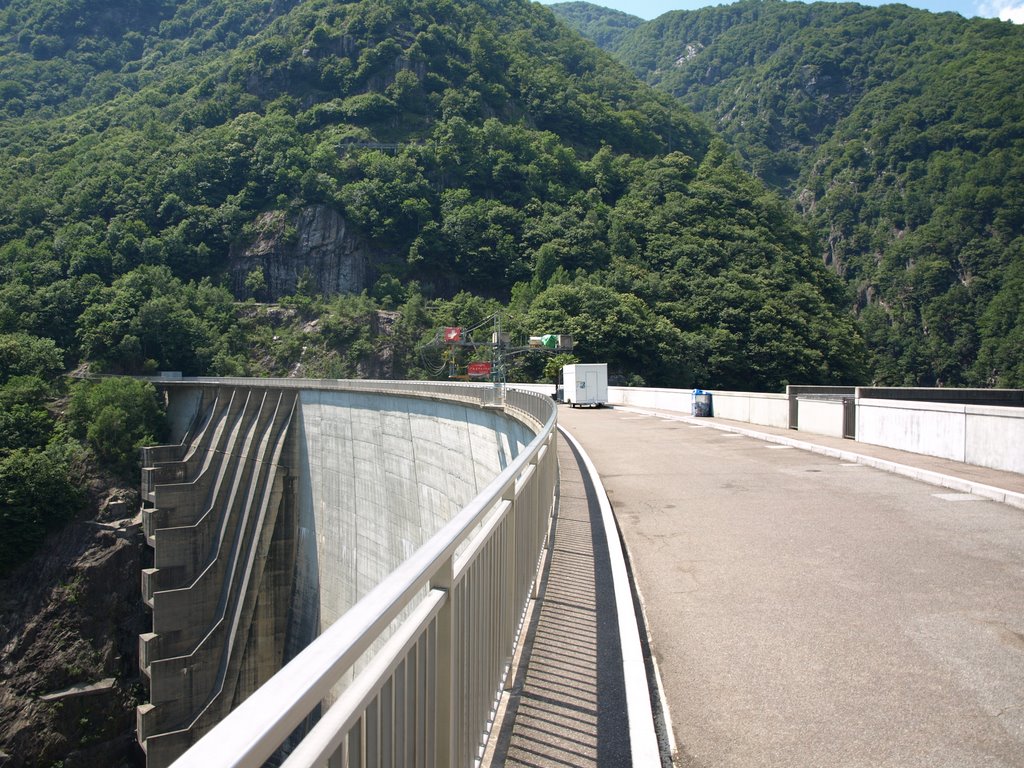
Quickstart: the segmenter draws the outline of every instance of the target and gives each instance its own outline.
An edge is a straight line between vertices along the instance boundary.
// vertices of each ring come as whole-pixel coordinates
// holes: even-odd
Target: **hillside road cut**
[[[1024,510],[859,465],[709,427],[711,421],[614,409],[572,409],[562,406],[558,419],[593,458],[612,503],[630,558],[670,716],[678,765],[690,768],[860,766],[904,768],[1024,767]]]

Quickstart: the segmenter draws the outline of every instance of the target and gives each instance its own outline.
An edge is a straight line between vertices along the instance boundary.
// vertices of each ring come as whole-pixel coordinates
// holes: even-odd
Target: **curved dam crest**
[[[525,426],[499,410],[486,411],[450,402],[348,392],[304,391],[300,396],[297,447],[299,531],[304,538],[299,566],[317,575],[320,618],[318,630],[330,625],[437,531],[505,468],[534,436]]]
[[[350,390],[332,382],[223,384],[182,382],[166,386],[169,418],[177,445],[147,449],[143,475],[144,523],[154,549],[155,568],[143,576],[143,593],[153,608],[153,632],[141,637],[141,663],[151,679],[151,702],[139,709],[139,739],[146,749],[149,767],[169,764],[437,532],[507,466],[534,437],[534,429],[500,409],[432,397]]]

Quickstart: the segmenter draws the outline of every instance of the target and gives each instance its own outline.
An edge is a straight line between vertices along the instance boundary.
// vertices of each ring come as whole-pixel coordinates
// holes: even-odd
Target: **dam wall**
[[[474,408],[462,403],[350,392],[306,391],[302,395],[295,442],[298,471],[297,502],[299,513],[298,572],[312,581],[295,596],[298,616],[292,631],[302,631],[307,642],[341,616],[443,526],[508,465],[534,436],[527,427],[499,410]]]
[[[141,665],[150,678],[150,702],[138,708],[138,735],[150,767],[168,765],[401,564],[507,467],[534,437],[537,425],[487,404],[486,392],[477,387],[438,393],[371,390],[363,383],[280,380],[162,381],[176,443],[144,450],[143,524],[154,551],[154,567],[143,574],[143,597],[153,610],[153,631],[140,638]]]

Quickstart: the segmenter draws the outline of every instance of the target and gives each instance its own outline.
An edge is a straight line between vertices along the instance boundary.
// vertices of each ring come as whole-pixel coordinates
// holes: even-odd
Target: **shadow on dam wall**
[[[497,476],[534,437],[534,430],[501,409],[434,397],[317,387],[182,382],[164,386],[176,444],[143,450],[143,524],[154,551],[154,568],[143,573],[143,597],[153,610],[153,631],[140,637],[141,663],[150,680],[150,702],[138,708],[138,736],[152,768],[168,765],[422,545]]]

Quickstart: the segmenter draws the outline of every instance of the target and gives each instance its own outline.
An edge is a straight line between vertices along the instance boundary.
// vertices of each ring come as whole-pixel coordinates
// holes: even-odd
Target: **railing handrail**
[[[557,410],[553,401],[540,395],[517,393],[513,407],[547,414],[541,429],[515,460],[448,523],[270,679],[174,763],[175,768],[222,766],[261,766],[328,694],[345,670],[355,663],[387,627],[453,558],[458,548],[503,498],[546,445],[555,427]],[[491,385],[380,381],[369,387],[362,382],[291,379],[159,379],[159,383],[173,386],[195,384],[281,387],[307,389],[339,389],[419,396],[480,394]]]

